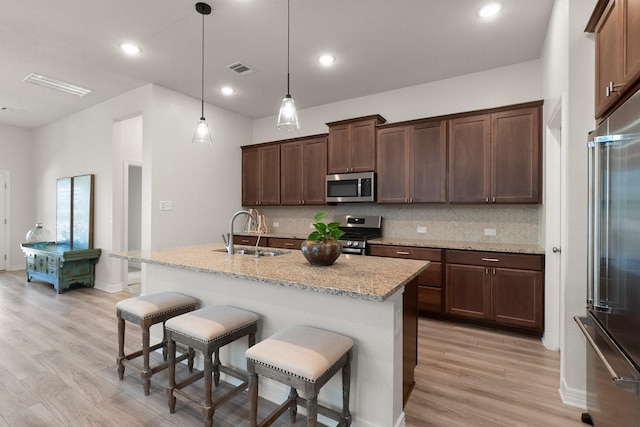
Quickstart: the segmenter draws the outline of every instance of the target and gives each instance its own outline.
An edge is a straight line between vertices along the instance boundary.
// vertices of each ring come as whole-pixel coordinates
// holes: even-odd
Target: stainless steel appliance
[[[371,202],[375,201],[375,172],[365,172],[363,173],[330,174],[326,176],[326,203],[355,202]]]
[[[590,134],[589,143],[590,194],[589,201],[589,242],[587,316],[575,318],[587,340],[587,404],[589,413],[583,414],[583,421],[599,426],[640,426],[640,93],[636,93],[595,130]]]
[[[340,229],[346,233],[339,240],[342,245],[342,253],[365,255],[366,251],[367,239],[377,238],[382,236],[382,216],[366,216],[344,215],[334,216],[334,221],[340,222]]]

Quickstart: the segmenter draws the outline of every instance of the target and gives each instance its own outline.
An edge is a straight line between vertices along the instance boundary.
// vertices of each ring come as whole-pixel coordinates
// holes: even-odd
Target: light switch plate
[[[273,227],[275,228],[279,227],[279,222],[273,222]]]
[[[491,229],[488,228],[484,229],[484,235],[489,236],[495,236],[496,234],[496,229]]]
[[[163,211],[171,211],[172,209],[172,201],[160,201],[160,210]]]
[[[417,227],[416,232],[419,233],[426,233],[426,227],[422,226],[423,227]]]

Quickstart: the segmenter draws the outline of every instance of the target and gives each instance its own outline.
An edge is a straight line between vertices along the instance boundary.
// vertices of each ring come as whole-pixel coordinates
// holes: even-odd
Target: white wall
[[[0,170],[8,171],[10,176],[10,200],[7,206],[10,225],[9,234],[9,246],[7,250],[8,260],[7,269],[14,270],[25,268],[24,256],[19,244],[24,242],[27,231],[34,227],[35,223],[44,221],[44,219],[36,214],[35,209],[39,192],[36,177],[39,173],[38,167],[32,160],[33,145],[32,140],[32,131],[11,126],[0,124]],[[44,222],[44,227],[53,232],[55,226],[55,222]]]
[[[542,56],[543,70],[543,89],[546,102],[557,105],[562,97],[562,146],[563,154],[563,219],[560,299],[561,313],[560,325],[561,367],[560,392],[564,402],[578,406],[585,407],[585,343],[573,319],[573,315],[583,315],[585,310],[586,284],[587,210],[587,154],[586,141],[587,133],[594,128],[594,45],[592,37],[584,33],[584,28],[596,4],[596,0],[556,0]],[[549,119],[547,111],[545,122]]]
[[[55,196],[56,180],[61,177],[92,173],[96,175],[95,187],[94,246],[102,249],[103,253],[96,267],[96,286],[110,291],[122,287],[122,261],[109,257],[109,252],[122,250],[123,234],[123,187],[124,161],[127,151],[122,145],[122,138],[114,134],[114,122],[138,115],[143,117],[142,161],[143,165],[143,249],[152,249],[179,245],[221,241],[220,234],[226,229],[230,215],[240,207],[241,179],[239,146],[251,141],[251,120],[217,107],[206,105],[205,115],[213,125],[214,145],[210,147],[196,147],[191,144],[191,137],[200,113],[200,101],[154,85],[147,85],[56,122],[37,129],[34,136],[34,162],[39,172],[33,186],[37,188],[35,213],[46,224],[55,224]],[[168,212],[159,212],[159,200],[172,200],[174,209]]]
[[[510,66],[401,89],[300,110],[299,114],[301,129],[293,132],[284,132],[276,129],[277,110],[273,116],[255,120],[253,130],[253,141],[256,143],[323,133],[329,131],[324,123],[374,114],[381,114],[389,123],[501,106],[542,99],[540,61],[536,60]],[[300,104],[304,101],[296,99],[296,103]]]
[[[153,141],[145,141],[143,174],[147,173],[147,163],[151,162],[152,183],[150,204],[153,215],[150,248],[166,248],[178,245],[199,244],[222,241],[221,234],[227,231],[229,219],[241,206],[241,146],[251,143],[252,123],[250,119],[215,106],[206,105],[205,114],[212,132],[213,146],[192,145],[191,139],[200,115],[200,101],[160,87],[155,86],[153,93]],[[172,201],[173,211],[159,211],[159,201]],[[150,145],[151,153],[146,150]]]

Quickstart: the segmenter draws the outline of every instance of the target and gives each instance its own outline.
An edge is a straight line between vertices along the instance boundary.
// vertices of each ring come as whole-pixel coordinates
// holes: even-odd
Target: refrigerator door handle
[[[637,388],[640,383],[640,379],[637,378],[621,376],[617,374],[589,332],[583,320],[588,320],[575,315],[574,319],[585,336],[587,340],[606,369],[615,385],[624,389],[629,389],[629,391],[636,392]],[[627,361],[629,360],[625,357]]]

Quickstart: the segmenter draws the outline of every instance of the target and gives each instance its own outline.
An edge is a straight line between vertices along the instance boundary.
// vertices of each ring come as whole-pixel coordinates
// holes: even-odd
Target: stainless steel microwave
[[[375,201],[375,172],[365,172],[363,173],[355,173],[333,174],[326,176],[326,203],[355,202],[371,202]]]

